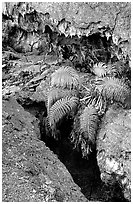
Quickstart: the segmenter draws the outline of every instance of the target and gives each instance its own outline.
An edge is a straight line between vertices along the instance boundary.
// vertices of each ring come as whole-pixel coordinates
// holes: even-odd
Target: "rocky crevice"
[[[115,182],[108,184],[105,183],[101,181],[100,174],[101,174],[97,163],[97,159],[96,152],[93,153],[87,160],[82,157],[82,155],[81,151],[76,152],[78,151],[74,149],[73,150],[73,146],[68,138],[71,131],[71,127],[69,123],[64,123],[64,127],[63,128],[63,124],[61,128],[62,130],[61,137],[59,140],[55,140],[55,139],[48,135],[47,134],[46,136],[44,115],[40,118],[39,113],[41,115],[42,111],[40,112],[40,106],[38,103],[38,109],[34,109],[34,106],[30,105],[30,106],[25,105],[25,110],[32,114],[38,118],[39,118],[40,135],[39,139],[43,141],[58,158],[66,167],[70,173],[75,182],[81,189],[81,191],[84,195],[89,201],[104,201],[113,202],[115,201],[120,202],[124,202],[128,201],[124,197],[123,193],[119,185],[119,183]],[[64,129],[69,130],[64,132]]]
[[[40,136],[39,124],[39,120],[31,114],[24,110],[17,102],[14,98],[11,97],[3,101],[3,154],[2,158],[3,164],[3,185],[2,200],[8,202],[14,201],[19,202],[19,201],[32,202],[39,202],[43,201],[48,202],[52,201],[61,202],[73,201],[77,202],[88,201],[81,192],[79,187],[74,183],[72,178],[70,174],[65,167],[59,160],[56,155],[52,153],[49,149],[43,142],[38,139]]]

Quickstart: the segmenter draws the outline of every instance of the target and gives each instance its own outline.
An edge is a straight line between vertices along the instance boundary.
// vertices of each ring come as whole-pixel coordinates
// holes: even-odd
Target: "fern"
[[[96,64],[95,64],[91,70],[95,75],[99,77],[103,77],[107,75],[107,67],[104,63],[100,62]]]
[[[49,117],[46,117],[45,120],[45,126],[46,136],[48,137],[52,136],[54,139],[59,140],[60,138],[60,130],[58,130],[55,126],[52,130],[50,125],[49,122]]]
[[[120,79],[112,77],[107,77],[109,78],[104,78],[103,81],[104,82],[101,86],[101,87],[98,87],[97,85],[98,90],[100,88],[100,92],[101,91],[103,96],[108,100],[111,101],[115,101],[120,102],[124,104],[126,101],[126,99],[130,97],[131,92],[130,88],[125,82],[123,79]]]
[[[99,122],[97,110],[91,105],[87,107],[86,106],[83,110],[79,110],[75,118],[74,119],[73,129],[71,133],[71,138],[70,138],[72,143],[73,143],[75,148],[81,148],[82,153],[83,157],[87,157],[92,151],[95,146],[96,138],[96,133],[98,126],[98,120]]]
[[[49,122],[49,120],[48,115],[45,119],[44,117],[45,124],[44,122],[46,134],[48,136],[50,136],[51,132],[51,128]]]
[[[118,61],[112,64],[110,63],[108,63],[107,67],[107,71],[108,75],[121,78],[122,76],[126,76],[126,74],[128,71],[129,66],[128,66],[124,63],[122,61]]]
[[[108,63],[106,66],[105,64],[101,62],[97,63],[92,67],[94,68],[91,68],[92,73],[93,73],[98,77],[112,76],[114,77],[118,76],[116,77],[121,77],[124,73],[127,68],[125,66],[123,62],[119,61],[115,63],[112,63],[114,64]]]
[[[47,103],[48,111],[54,103],[58,100],[62,98],[64,98],[68,96],[72,96],[70,97],[74,96],[77,97],[78,95],[77,89],[76,91],[75,89],[73,90],[64,89],[53,87],[52,87],[49,92],[48,97]]]
[[[80,79],[78,74],[72,67],[66,66],[67,67],[62,67],[60,68],[52,74],[51,79],[51,86],[54,87],[54,86],[59,87],[72,89],[77,88],[75,89],[79,88],[80,84]]]
[[[87,107],[83,110],[83,112],[80,117],[80,130],[82,137],[81,144],[81,148],[84,156],[85,156],[91,152],[92,150],[91,151],[91,146],[95,145],[96,136],[96,132],[98,127],[98,117],[97,110],[91,105]]]
[[[118,74],[120,74],[118,69],[117,68],[115,63],[113,64],[109,63],[107,66],[107,72],[110,77],[115,77],[120,75]]]
[[[106,98],[100,93],[102,92],[97,89],[99,88],[95,88],[97,87],[91,85],[89,88],[84,87],[86,88],[85,97],[79,100],[82,101],[80,102],[85,101],[85,104],[88,106],[93,105],[96,109],[98,111],[98,115],[103,115],[105,113],[106,107]]]
[[[79,103],[79,99],[76,97],[65,97],[67,98],[63,98],[55,102],[53,106],[50,109],[48,114],[49,122],[49,123],[51,127],[51,129],[54,129],[57,123],[59,123],[65,116],[70,115],[71,112],[75,112],[78,104]]]

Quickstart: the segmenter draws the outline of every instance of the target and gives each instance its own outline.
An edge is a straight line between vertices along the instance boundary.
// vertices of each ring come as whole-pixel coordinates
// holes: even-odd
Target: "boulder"
[[[107,112],[104,118],[99,132],[97,138],[97,159],[98,165],[100,169],[101,175],[101,179],[107,184],[112,184],[118,183],[120,186],[123,192],[125,198],[130,201],[131,197],[131,110],[124,110],[119,108],[113,107],[111,107]]]

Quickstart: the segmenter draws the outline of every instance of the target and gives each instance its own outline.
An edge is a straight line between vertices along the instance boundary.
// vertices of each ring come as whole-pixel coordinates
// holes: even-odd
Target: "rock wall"
[[[45,4],[41,3],[32,3],[32,6],[38,11],[44,13],[49,12],[52,18],[58,20],[58,21],[64,18],[69,21],[77,28],[88,28],[94,32],[97,28],[101,29],[105,27],[107,28],[109,27],[111,31],[111,35],[113,35],[114,41],[117,44],[121,43],[124,52],[129,54],[130,53],[131,33],[131,4],[127,2],[119,3],[118,1],[117,3],[113,2],[112,3],[108,2],[98,2],[94,3],[88,2],[84,2],[80,3],[76,2],[67,2],[63,3],[49,3]]]
[[[32,2],[30,3],[23,4],[20,7],[20,11],[23,15],[27,12],[27,8],[31,10],[35,10],[40,13],[44,14],[48,12],[56,25],[64,18],[71,23],[71,31],[74,35],[78,32],[82,32],[78,29],[88,29],[89,35],[105,29],[107,37],[111,35],[114,43],[121,48],[125,55],[128,54],[131,58],[130,50],[131,50],[130,46],[131,42],[131,4],[128,2],[94,2],[80,2],[82,3],[74,2],[46,2],[48,3],[42,2]],[[13,15],[14,7],[15,3],[3,3],[3,14]]]
[[[101,179],[106,183],[111,183],[118,182],[122,187],[124,195],[125,198],[129,200],[131,199],[131,111],[124,110],[118,109],[114,106],[115,107],[111,108],[107,111],[102,124],[101,128],[97,137],[97,159],[101,174]]]
[[[48,202],[52,201],[61,202],[69,201],[78,202],[86,202],[87,200],[81,192],[79,187],[75,184],[70,174],[67,170],[65,166],[58,160],[57,156],[46,147],[44,143],[38,139],[38,135],[40,134],[38,122],[36,118],[24,110],[17,102],[14,98],[11,97],[3,101],[2,123],[3,127],[3,136],[2,143],[3,141],[2,151],[3,149],[2,159],[3,163],[2,168],[2,201],[5,202]]]

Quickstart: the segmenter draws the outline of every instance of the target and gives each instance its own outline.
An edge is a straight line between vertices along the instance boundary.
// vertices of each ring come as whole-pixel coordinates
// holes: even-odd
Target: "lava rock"
[[[125,199],[129,200],[130,202],[131,196],[131,110],[125,110],[118,108],[112,107],[107,111],[102,123],[99,133],[97,137],[97,159],[101,174],[101,179],[107,184],[112,184],[112,185],[117,182],[121,188],[123,192]]]
[[[2,184],[2,198],[3,202],[29,202],[54,201],[59,202],[69,201],[82,202],[87,200],[81,192],[79,187],[75,184],[70,174],[65,167],[51,151],[47,148],[43,142],[38,139],[39,130],[38,123],[37,119],[29,113],[24,110],[16,101],[13,97],[3,100],[3,109],[2,115],[3,123],[3,127],[2,131],[3,135],[2,139],[3,145],[2,151],[3,149],[2,160],[3,163],[2,168],[3,175]]]
[[[131,35],[130,21],[131,17],[131,4],[128,2],[64,2],[50,2],[46,3],[40,2],[31,2],[29,3],[3,3],[3,15],[5,15],[9,18],[11,16],[13,20],[7,20],[8,22],[5,21],[5,28],[3,24],[3,38],[7,43],[9,31],[13,39],[13,41],[11,37],[12,46],[20,52],[27,52],[38,51],[38,53],[41,51],[50,50],[48,45],[52,39],[51,33],[54,32],[59,34],[60,29],[64,33],[64,28],[59,29],[58,25],[65,19],[70,26],[66,34],[72,37],[77,35],[82,36],[85,30],[86,35],[91,35],[98,32],[104,33],[108,40],[112,36],[113,43],[118,46],[123,52],[126,57],[127,53],[130,58],[131,56],[131,50],[130,46],[131,40],[130,34]],[[47,25],[50,31],[46,32],[45,29]],[[17,7],[15,14],[15,18],[13,11]],[[57,37],[53,42],[57,41]],[[60,26],[64,26],[63,24]],[[44,37],[44,33],[46,34]]]

